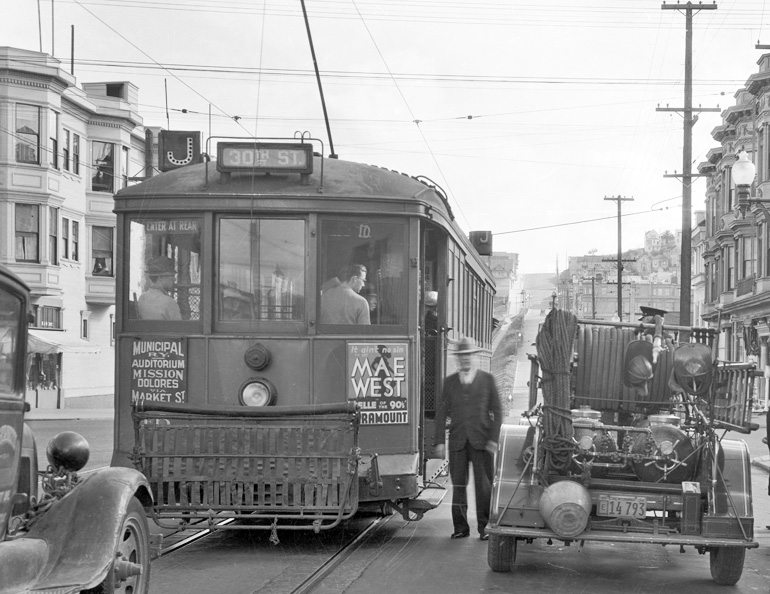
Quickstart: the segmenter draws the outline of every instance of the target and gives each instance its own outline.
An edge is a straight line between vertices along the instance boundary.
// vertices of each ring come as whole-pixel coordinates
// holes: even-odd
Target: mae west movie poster
[[[408,424],[408,343],[348,343],[348,399],[356,402],[361,409],[361,425],[387,425]]]

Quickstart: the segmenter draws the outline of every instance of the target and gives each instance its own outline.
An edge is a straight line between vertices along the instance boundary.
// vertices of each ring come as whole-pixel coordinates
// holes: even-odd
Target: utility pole
[[[596,320],[596,311],[595,288],[596,272],[596,268],[594,267],[593,273],[590,278],[591,284],[591,301],[592,319]],[[579,279],[581,282],[581,292],[582,290],[582,282],[590,279],[582,277]]]
[[[619,321],[623,322],[623,315],[622,280],[623,261],[622,256],[622,230],[621,207],[623,201],[632,201],[635,199],[618,196],[616,197],[605,197],[604,200],[615,201],[617,202],[617,208],[618,212],[617,216],[618,238],[617,258],[618,284],[618,295],[617,299],[618,315]],[[613,261],[611,260],[603,260],[606,261]]]
[[[693,118],[693,111],[706,111],[719,112],[720,108],[700,108],[696,110],[692,109],[692,21],[693,13],[703,10],[717,10],[716,2],[710,5],[696,4],[689,1],[685,4],[667,4],[663,2],[662,10],[677,10],[683,13],[686,19],[685,77],[684,92],[684,108],[659,108],[655,111],[671,111],[682,112],[684,121],[682,174],[665,175],[664,177],[681,177],[683,186],[682,201],[682,231],[680,297],[680,317],[679,322],[682,326],[691,324],[691,279],[692,275],[691,262],[692,217],[691,194],[693,177],[700,177],[699,174],[692,175],[692,129],[698,118]]]

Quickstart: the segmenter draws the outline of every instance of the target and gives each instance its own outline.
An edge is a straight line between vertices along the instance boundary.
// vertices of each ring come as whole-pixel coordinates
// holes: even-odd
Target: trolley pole
[[[622,231],[621,206],[623,201],[632,201],[635,199],[618,196],[616,197],[605,197],[604,200],[615,201],[617,202],[617,208],[618,212],[617,217],[618,239],[617,256],[618,286],[617,307],[619,321],[623,322],[623,307],[622,284],[623,259],[622,258]]]
[[[301,0],[301,5],[309,43],[316,76],[317,83],[319,91],[329,142],[330,150],[329,158],[338,158],[337,154],[334,152],[334,148],[328,115],[319,70],[310,28],[308,17],[304,0]]]
[[[683,186],[682,201],[682,243],[681,252],[680,307],[679,325],[688,325],[692,324],[691,315],[691,280],[692,276],[691,261],[692,218],[691,205],[692,178],[701,176],[692,174],[692,129],[697,120],[697,116],[693,118],[693,111],[721,111],[719,108],[700,108],[693,110],[692,105],[692,23],[693,13],[703,10],[717,10],[716,2],[710,5],[696,4],[689,1],[684,4],[667,4],[663,2],[662,10],[678,10],[684,14],[686,21],[686,37],[685,62],[684,108],[659,108],[655,111],[681,111],[683,115],[684,140],[683,145],[683,159],[682,174],[664,177],[681,177]]]

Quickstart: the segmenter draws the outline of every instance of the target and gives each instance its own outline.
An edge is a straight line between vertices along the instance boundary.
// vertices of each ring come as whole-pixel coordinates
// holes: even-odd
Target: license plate
[[[598,516],[641,518],[646,516],[646,497],[618,496],[609,496],[601,495],[598,500]]]

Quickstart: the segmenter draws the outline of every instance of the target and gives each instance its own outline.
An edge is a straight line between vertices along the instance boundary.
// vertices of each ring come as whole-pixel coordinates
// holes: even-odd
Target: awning
[[[101,350],[98,346],[82,339],[69,337],[64,333],[30,329],[28,332],[28,353],[52,354],[59,353],[99,353]]]

